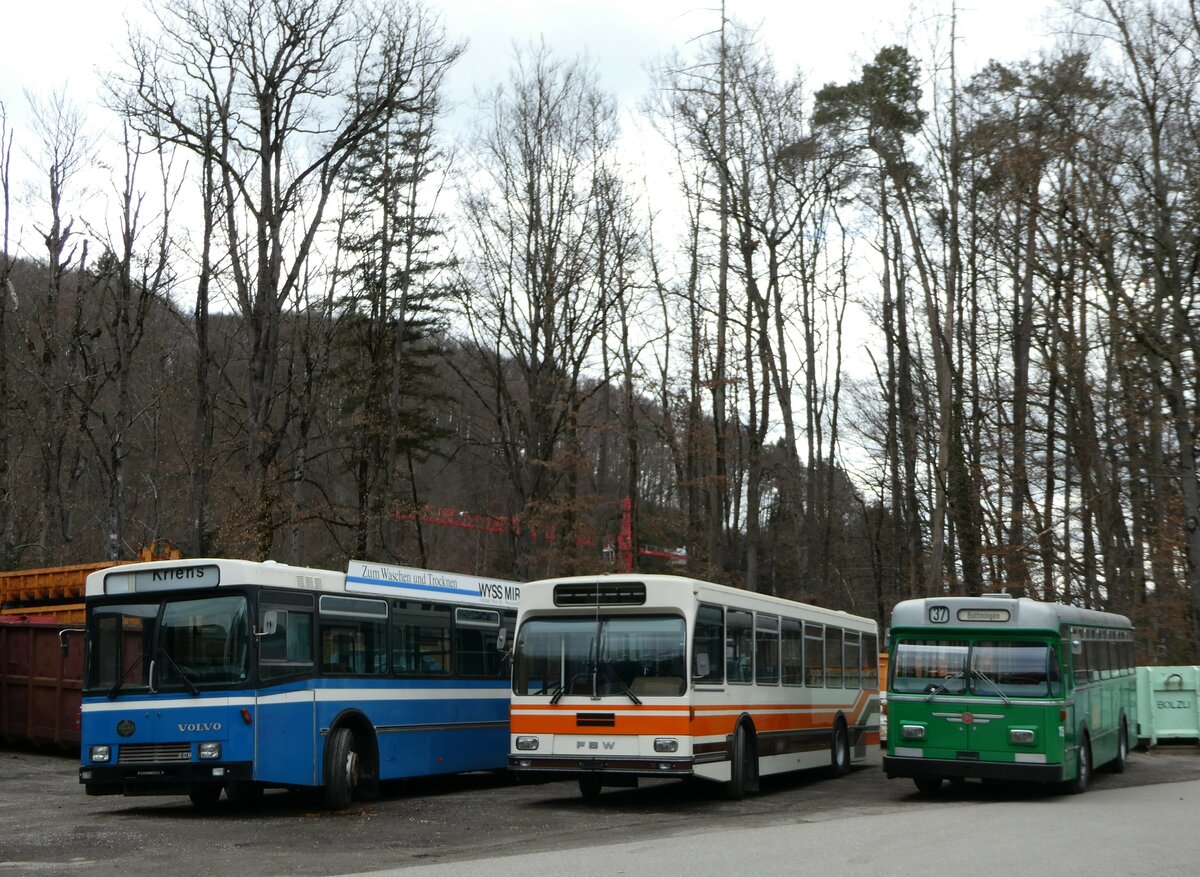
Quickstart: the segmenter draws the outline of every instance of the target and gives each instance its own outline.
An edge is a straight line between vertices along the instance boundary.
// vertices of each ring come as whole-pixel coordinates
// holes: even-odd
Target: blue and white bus
[[[231,801],[252,802],[266,787],[321,788],[326,805],[339,810],[382,780],[506,768],[509,744],[509,650],[521,585],[514,582],[352,560],[347,573],[228,559],[198,559],[129,564],[92,573],[86,581],[86,660],[82,708],[80,780],[88,795],[187,795],[198,807],[215,803],[223,790]]]

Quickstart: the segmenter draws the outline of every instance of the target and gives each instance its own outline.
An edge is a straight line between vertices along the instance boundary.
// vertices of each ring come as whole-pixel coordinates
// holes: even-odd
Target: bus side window
[[[742,683],[750,683],[753,679],[754,630],[752,613],[748,611],[729,609],[727,613],[726,626],[726,650],[727,678],[729,682]]]
[[[693,677],[697,682],[720,683],[724,678],[724,666],[723,651],[725,639],[723,610],[719,606],[701,605],[697,613],[693,639]]]
[[[804,649],[805,675],[805,685],[812,687],[824,687],[824,632],[822,626],[805,622],[804,627],[805,645]]]

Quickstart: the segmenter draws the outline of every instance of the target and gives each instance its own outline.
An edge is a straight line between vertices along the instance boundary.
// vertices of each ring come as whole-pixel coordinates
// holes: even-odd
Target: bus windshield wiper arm
[[[971,672],[975,676],[981,679],[990,685],[996,693],[1004,700],[1006,704],[1011,704],[1011,700],[999,687],[994,681],[979,669],[973,668]]]
[[[959,672],[946,676],[939,686],[928,692],[926,699],[927,701],[946,690],[950,682],[960,679],[965,675],[961,672]]]
[[[563,681],[554,692],[550,701],[551,704],[557,704],[567,689],[567,683]]]
[[[135,668],[142,663],[143,656],[139,655],[138,660],[131,663],[121,675],[120,677],[108,691],[106,697],[110,699],[114,698],[121,688],[131,672]]]
[[[604,671],[607,676],[618,685],[624,694],[636,705],[641,705],[641,700],[632,692],[630,688],[611,666],[606,660],[601,660],[598,664]]]
[[[180,679],[189,692],[193,695],[198,695],[199,691],[180,666],[166,650],[164,647],[160,646],[158,652],[162,654],[179,675]]]

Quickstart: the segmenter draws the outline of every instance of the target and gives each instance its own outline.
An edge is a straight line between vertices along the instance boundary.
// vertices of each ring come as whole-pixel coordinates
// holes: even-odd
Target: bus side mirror
[[[1077,639],[1071,641],[1071,650],[1073,655],[1081,655],[1083,652],[1083,646],[1081,641]]]
[[[695,655],[695,669],[694,676],[702,678],[709,676],[709,657],[707,653],[700,652]]]
[[[259,636],[269,636],[275,634],[278,629],[278,610],[268,610],[263,614],[262,629]]]
[[[68,628],[59,630],[58,636],[61,654],[63,658],[68,657],[70,652],[70,639],[68,634],[75,633],[84,634],[85,630],[81,628]]]

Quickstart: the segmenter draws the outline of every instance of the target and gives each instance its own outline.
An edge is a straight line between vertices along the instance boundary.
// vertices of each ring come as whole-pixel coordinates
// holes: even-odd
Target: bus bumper
[[[1056,783],[1064,780],[1063,765],[1001,762],[977,760],[935,759],[889,756],[884,756],[882,768],[888,778],[977,778],[1027,782]]]
[[[678,777],[693,775],[693,763],[692,759],[648,758],[592,758],[532,757],[522,754],[509,756],[509,768],[518,775],[555,774],[562,776],[573,776],[582,773],[599,773],[607,776],[622,775],[633,777],[648,777],[659,776]]]
[[[221,785],[231,782],[249,781],[253,779],[253,765],[249,762],[239,763],[203,764],[191,763],[187,764],[96,765],[83,765],[79,771],[80,783],[84,785],[86,794],[90,796],[112,795],[143,796],[183,794],[198,786]]]

